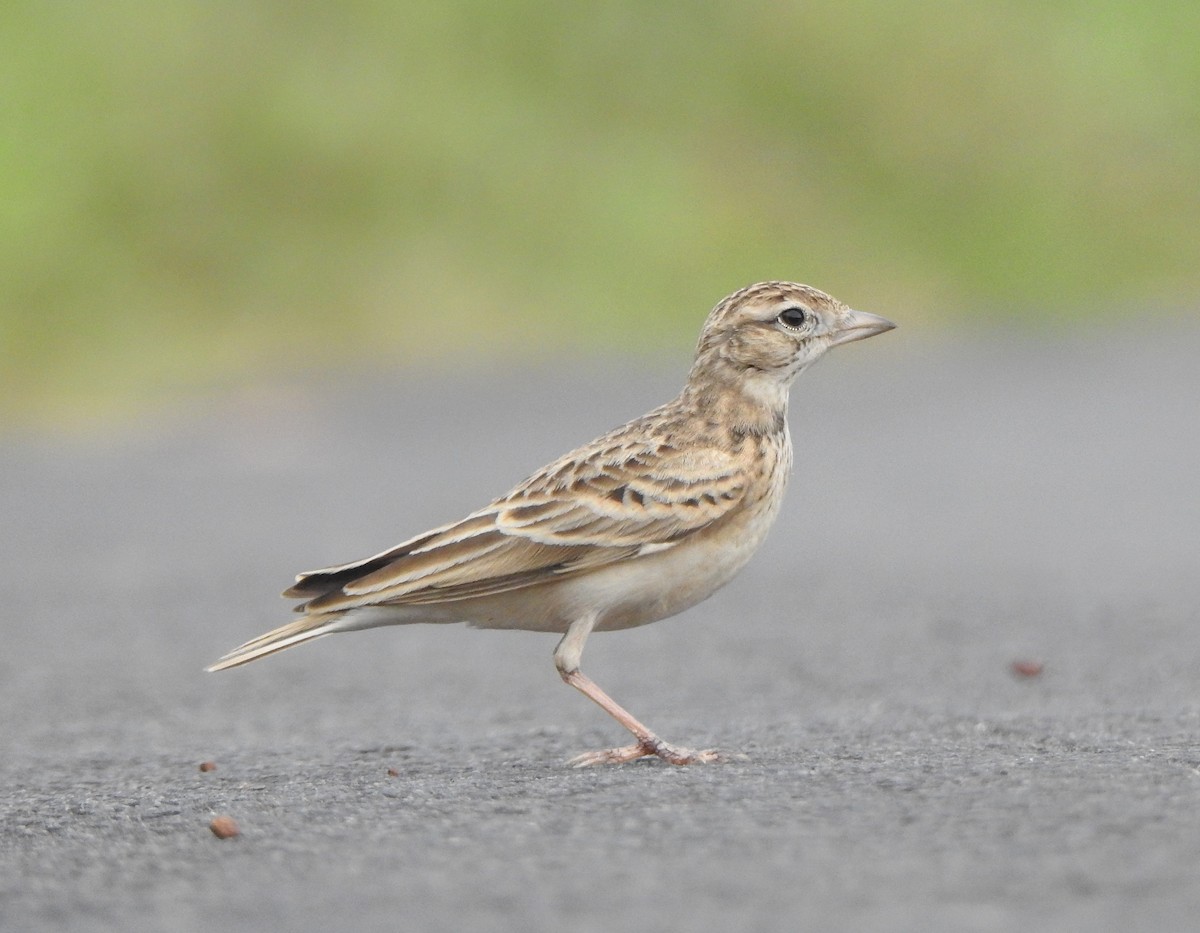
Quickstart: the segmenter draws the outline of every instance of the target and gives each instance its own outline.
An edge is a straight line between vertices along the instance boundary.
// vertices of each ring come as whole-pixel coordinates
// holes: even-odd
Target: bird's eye
[[[799,328],[803,326],[807,319],[807,313],[803,308],[797,307],[789,307],[781,312],[778,316],[777,320],[786,326],[792,328]]]

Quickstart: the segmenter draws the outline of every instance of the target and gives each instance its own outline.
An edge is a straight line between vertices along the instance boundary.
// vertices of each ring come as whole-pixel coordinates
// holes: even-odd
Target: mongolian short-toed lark
[[[832,347],[888,331],[895,326],[882,317],[854,310],[812,287],[783,281],[750,285],[722,300],[707,317],[687,381],[679,397],[545,466],[508,493],[460,521],[430,530],[372,558],[302,574],[284,596],[305,600],[296,607],[303,617],[235,648],[208,669],[226,669],[325,635],[391,624],[465,622],[473,626],[563,633],[553,657],[562,679],[597,703],[635,736],[634,745],[580,755],[572,764],[621,763],[651,754],[678,765],[719,759],[716,751],[692,751],[667,744],[615,702],[579,669],[582,652],[589,633],[634,627],[666,618],[697,604],[732,579],[759,546],[778,513],[793,459],[786,417],[792,379]]]

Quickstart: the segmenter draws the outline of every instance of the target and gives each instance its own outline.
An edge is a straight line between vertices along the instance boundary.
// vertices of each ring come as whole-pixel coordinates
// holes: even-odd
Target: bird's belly
[[[710,535],[701,535],[668,549],[604,567],[543,585],[435,607],[418,607],[424,617],[413,621],[464,621],[476,627],[564,632],[574,620],[596,612],[596,631],[610,631],[638,626],[673,616],[701,602],[732,579],[748,561],[765,536],[771,518],[760,514],[755,520],[727,526]]]
[[[670,617],[700,603],[731,580],[748,562],[759,542],[725,542],[708,546],[701,541],[595,574],[592,580],[581,581],[585,605],[589,601],[603,605],[595,630],[608,631],[634,627]]]

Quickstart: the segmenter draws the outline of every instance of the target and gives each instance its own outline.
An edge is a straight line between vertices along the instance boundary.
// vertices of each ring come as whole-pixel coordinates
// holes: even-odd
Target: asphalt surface
[[[592,637],[583,669],[668,740],[742,753],[730,763],[677,769],[650,761],[609,769],[567,770],[565,758],[625,739],[604,714],[557,680],[549,635],[416,625],[336,637],[230,672],[207,676],[200,669],[236,644],[288,618],[278,593],[297,571],[364,556],[478,506],[550,458],[674,394],[689,360],[623,361],[452,376],[320,379],[204,399],[86,437],[0,437],[0,736],[0,930],[626,930],[1187,930],[1200,920],[1200,328],[1155,333],[937,338],[913,327],[843,349],[802,377],[792,394],[798,468],[777,528],[743,576],[700,608],[641,630]],[[221,841],[208,828],[218,814],[235,818],[242,835]],[[1039,676],[1015,675],[1013,661],[1043,664]]]

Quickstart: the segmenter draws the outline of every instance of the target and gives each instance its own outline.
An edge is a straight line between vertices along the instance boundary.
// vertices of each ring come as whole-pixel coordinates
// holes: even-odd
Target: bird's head
[[[835,346],[891,330],[896,325],[882,317],[852,309],[831,296],[804,284],[774,281],[750,285],[725,298],[710,312],[701,334],[690,380],[737,381],[753,394],[763,394],[765,402],[777,395],[785,396],[793,378]]]

